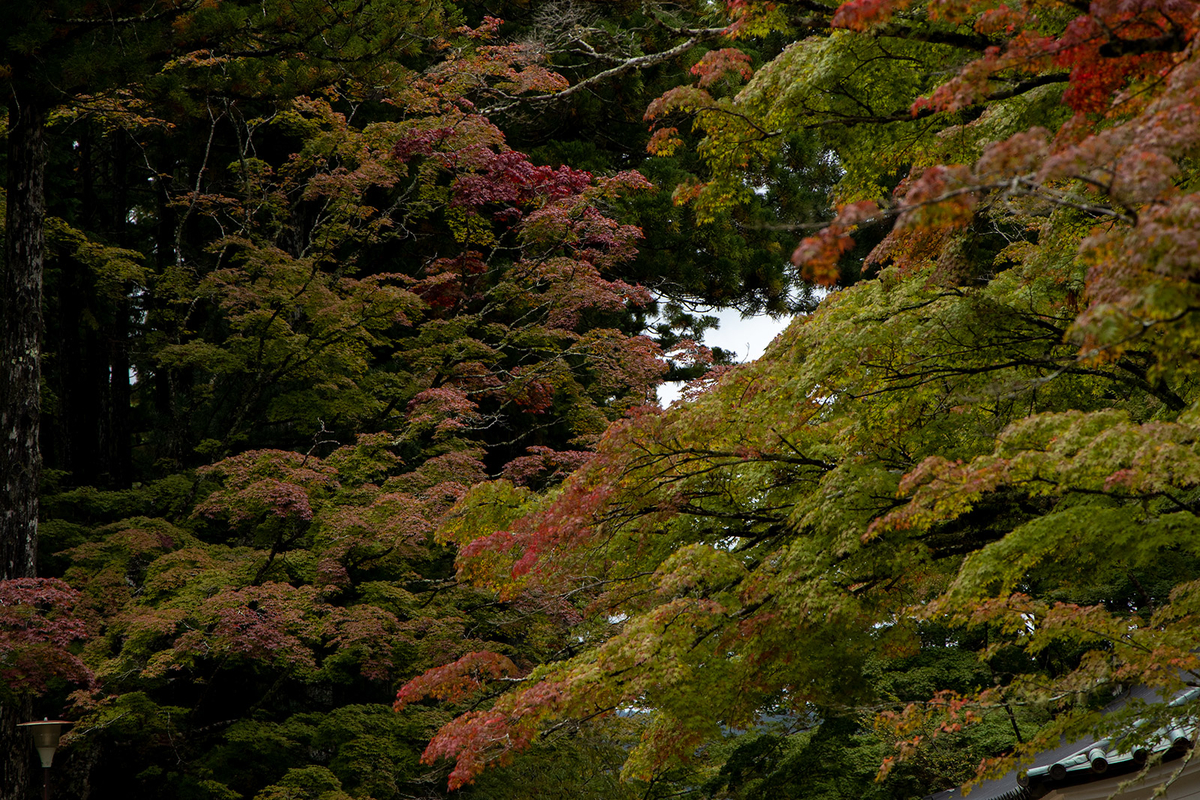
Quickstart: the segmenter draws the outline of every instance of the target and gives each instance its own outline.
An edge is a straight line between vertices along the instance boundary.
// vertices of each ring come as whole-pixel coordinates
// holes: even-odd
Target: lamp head
[[[34,744],[38,752],[43,768],[47,769],[51,768],[53,757],[58,746],[63,727],[74,724],[66,720],[51,720],[45,719],[41,721],[19,723],[17,727],[28,728],[33,735]]]

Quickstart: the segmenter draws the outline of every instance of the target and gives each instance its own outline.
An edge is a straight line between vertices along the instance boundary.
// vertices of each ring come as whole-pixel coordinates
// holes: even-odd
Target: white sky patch
[[[735,362],[743,363],[757,359],[780,332],[784,330],[791,321],[790,315],[776,319],[765,314],[743,318],[739,311],[732,309],[704,312],[720,319],[719,329],[705,332],[704,345],[711,347],[718,347],[733,352]],[[680,396],[684,382],[669,382],[661,385],[658,389],[659,404],[663,407],[667,407]]]

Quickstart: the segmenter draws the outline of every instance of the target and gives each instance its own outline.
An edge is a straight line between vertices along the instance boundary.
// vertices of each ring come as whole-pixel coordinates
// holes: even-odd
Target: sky
[[[761,356],[767,346],[791,321],[791,317],[776,319],[764,314],[745,318],[736,310],[704,312],[720,318],[720,325],[717,330],[705,332],[704,344],[711,347],[720,347],[735,353],[735,362],[751,361]],[[658,392],[661,406],[666,407],[680,396],[682,382],[670,382],[659,387]]]

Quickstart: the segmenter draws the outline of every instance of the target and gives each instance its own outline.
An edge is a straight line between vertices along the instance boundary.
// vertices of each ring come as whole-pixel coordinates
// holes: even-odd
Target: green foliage
[[[854,0],[796,23],[813,35],[788,47],[735,96],[709,91],[704,79],[665,92],[647,114],[664,127],[685,113],[704,134],[696,150],[711,165],[714,179],[690,193],[699,219],[741,203],[784,135],[813,130],[842,172],[833,196],[844,204],[830,225],[802,241],[792,259],[816,281],[837,282],[858,229],[892,223],[862,264],[877,277],[832,293],[810,317],[798,319],[759,362],[734,370],[694,401],[610,428],[595,457],[554,495],[463,539],[458,574],[516,596],[568,598],[580,614],[579,647],[440,731],[424,757],[455,759],[454,786],[559,726],[635,707],[648,716],[647,730],[625,760],[626,777],[667,775],[738,730],[752,731],[713,791],[793,793],[802,774],[809,793],[914,795],[1001,767],[1065,736],[1118,727],[1140,714],[1181,719],[1191,711],[1135,708],[1101,722],[1095,708],[1115,687],[1142,681],[1169,693],[1195,680],[1195,393],[1192,258],[1196,233],[1191,156],[1200,140],[1193,25],[1156,6],[1144,14],[1179,27],[1178,50],[1126,28],[1129,39],[1113,38],[1108,8],[1035,17],[1032,9],[954,3],[918,6]],[[773,11],[739,5],[747,36],[783,24]],[[816,730],[784,739],[761,727],[772,714]],[[439,695],[434,672],[402,688],[401,699]],[[657,144],[669,159],[685,144],[666,126]]]
[[[469,96],[562,88],[535,50],[492,43],[493,28],[454,28],[437,4],[384,2],[359,4],[185,4],[156,13],[110,6],[91,50],[75,50],[68,33],[43,25],[52,15],[76,18],[95,9],[32,6],[0,46],[3,80],[24,92],[31,85],[13,50],[39,47],[53,95],[48,280],[48,458],[41,554],[42,572],[63,576],[80,594],[71,623],[86,643],[56,642],[60,668],[40,690],[46,708],[67,709],[80,733],[67,756],[95,794],[121,790],[162,797],[402,797],[434,792],[444,777],[417,763],[423,744],[447,715],[417,707],[394,713],[394,686],[426,669],[475,651],[503,650],[524,670],[565,646],[560,609],[505,605],[452,579],[453,552],[430,538],[450,507],[471,487],[502,474],[517,485],[547,488],[563,480],[609,423],[650,399],[664,365],[636,319],[650,295],[619,273],[636,252],[637,229],[607,215],[627,195],[649,188],[637,174],[540,167],[506,145],[504,132],[472,109]],[[94,73],[61,78],[84,52],[98,59]],[[130,25],[129,53],[105,32]]]
[[[256,800],[345,800],[351,796],[342,791],[341,783],[329,770],[322,767],[292,768],[279,782],[268,787],[255,795]]]
[[[518,27],[414,1],[174,4],[157,14],[119,3],[105,11],[68,2],[17,5],[0,49],[5,87],[53,106],[46,343],[49,459],[41,565],[73,587],[54,602],[5,604],[34,639],[5,652],[52,654],[64,666],[36,687],[78,719],[75,745],[97,795],[119,785],[148,796],[341,799],[435,796],[446,782],[483,796],[913,797],[969,779],[983,762],[1098,727],[1097,705],[1111,687],[1140,681],[1173,690],[1197,667],[1195,258],[1194,156],[1200,133],[1195,20],[1173,7],[1053,9],[979,3],[730,4],[724,47],[708,6],[630,9],[623,21],[562,6],[554,24],[513,4]],[[779,311],[816,305],[803,283],[841,284],[755,364],[734,369],[668,412],[644,407],[667,364],[641,328],[663,298],[658,336],[677,374],[708,374],[697,302]],[[1140,714],[1166,725],[1173,711],[1138,707],[1100,727]]]

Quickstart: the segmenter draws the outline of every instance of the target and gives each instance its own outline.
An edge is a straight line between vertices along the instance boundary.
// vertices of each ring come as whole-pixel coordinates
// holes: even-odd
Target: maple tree
[[[0,582],[0,589],[4,594],[0,602],[0,611],[4,616],[0,629],[0,658],[3,662],[4,690],[10,702],[11,695],[23,692],[44,692],[51,681],[64,679],[88,682],[91,676],[86,666],[68,648],[75,641],[85,638],[86,630],[81,620],[71,615],[80,595],[60,580],[26,578]]]
[[[491,95],[479,104],[506,132],[512,145],[540,163],[570,165],[599,172],[636,168],[660,189],[636,195],[623,202],[622,216],[643,228],[644,237],[637,257],[620,268],[621,278],[650,287],[658,301],[655,335],[665,347],[687,338],[698,340],[712,323],[704,319],[705,310],[714,306],[735,307],[747,312],[789,313],[815,304],[810,285],[800,280],[785,255],[791,250],[791,225],[816,222],[828,216],[827,187],[836,180],[832,163],[814,156],[812,140],[800,136],[765,169],[773,190],[752,195],[743,207],[698,221],[695,208],[672,201],[677,189],[686,190],[705,169],[691,148],[679,147],[669,156],[650,157],[645,148],[651,137],[643,118],[645,107],[657,94],[693,79],[691,70],[722,44],[727,24],[716,8],[703,3],[639,4],[542,3],[490,5],[486,13],[504,18],[504,35],[543,52],[549,65],[570,82],[567,89],[521,97]],[[751,45],[755,63],[770,59],[782,44],[765,40]]]
[[[47,128],[54,113],[66,109],[123,110],[126,127],[136,122],[145,105],[132,97],[145,86],[181,105],[187,91],[207,91],[209,100],[254,94],[260,97],[327,85],[348,71],[348,66],[388,47],[398,57],[417,49],[414,41],[436,29],[441,16],[435,8],[387,2],[341,8],[334,4],[282,4],[278,9],[228,2],[115,3],[101,9],[73,0],[50,3],[16,3],[0,51],[8,111],[3,347],[7,371],[2,402],[5,424],[16,432],[0,452],[8,478],[2,536],[6,577],[32,576],[36,549],[36,536],[42,318],[42,290],[46,243]],[[69,240],[68,253],[92,266],[129,260],[114,252],[99,253],[108,242],[68,226],[59,228],[59,238]],[[129,215],[107,222],[118,239]],[[199,85],[188,83],[199,65],[207,68]],[[87,285],[87,269],[74,280]],[[299,59],[305,65],[286,74]],[[126,278],[134,278],[138,271],[126,269]],[[86,193],[93,188],[88,173]]]
[[[456,586],[448,571],[451,555],[427,535],[466,489],[496,473],[536,487],[551,486],[582,461],[608,423],[651,399],[665,364],[631,312],[648,301],[646,290],[611,275],[636,254],[638,230],[609,216],[624,195],[650,188],[642,177],[537,165],[506,145],[504,132],[472,109],[472,92],[554,89],[561,82],[532,52],[491,42],[497,22],[441,30],[448,55],[415,67],[388,61],[372,65],[386,90],[347,76],[305,95],[316,79],[242,98],[224,78],[255,73],[255,63],[214,52],[183,53],[150,82],[65,107],[58,122],[87,128],[88,150],[63,158],[64,186],[120,198],[116,220],[74,213],[69,191],[51,195],[49,301],[78,312],[81,306],[119,340],[126,361],[102,359],[104,381],[126,382],[127,432],[137,437],[123,478],[91,475],[84,443],[72,440],[87,418],[77,413],[90,378],[72,374],[96,335],[52,317],[48,336],[66,365],[48,372],[55,412],[40,531],[41,574],[61,575],[78,594],[69,631],[89,634],[83,645],[56,633],[58,677],[36,697],[37,709],[66,709],[79,723],[61,763],[70,780],[99,792],[134,781],[146,794],[181,797],[286,796],[300,789],[384,798],[427,789],[435,782],[416,759],[434,724],[425,712],[394,718],[390,700],[398,681],[465,650],[504,647],[522,663],[536,663],[561,646],[562,622],[534,608],[499,609],[489,595]],[[202,105],[160,106],[160,91],[204,89]],[[575,753],[582,760],[606,757],[616,745],[595,740]],[[145,167],[119,163],[131,141]]]
[[[517,3],[498,11],[395,3],[286,5],[176,4],[130,18],[146,48],[74,73],[85,24],[37,26],[64,9],[20,6],[31,28],[5,41],[6,85],[22,94],[32,85],[17,56],[34,48],[65,74],[44,106],[47,139],[45,472],[38,570],[55,578],[0,584],[0,657],[23,674],[20,701],[79,720],[62,762],[68,780],[99,792],[132,782],[151,797],[438,797],[446,787],[491,798],[556,791],[584,796],[914,796],[970,778],[979,764],[1094,725],[1090,709],[1114,684],[1187,682],[1194,664],[1194,164],[1199,127],[1195,5],[855,1],[644,8],[630,14],[545,7],[579,24],[551,26]],[[689,306],[811,307],[813,283],[838,286],[754,365],[713,369]],[[669,360],[700,376],[685,402],[665,411],[646,406]],[[644,328],[657,296],[673,302],[654,342]],[[9,192],[10,226],[32,208]]]
[[[64,425],[48,429],[57,463],[100,483],[119,486],[131,483],[131,333],[151,276],[144,263],[169,259],[168,219],[158,214],[159,231],[147,241],[140,235],[149,226],[135,199],[146,185],[129,165],[131,151],[146,157],[145,141],[133,132],[157,124],[165,128],[196,110],[247,96],[271,97],[326,85],[352,72],[371,54],[388,50],[395,58],[413,55],[422,39],[441,26],[440,8],[416,3],[301,3],[267,4],[175,2],[94,4],[64,1],[12,3],[0,48],[0,83],[6,92],[5,243],[0,270],[0,347],[5,376],[0,381],[0,422],[6,431],[0,451],[3,480],[0,522],[1,579],[27,579],[36,573],[42,445],[43,384],[58,392],[46,406]],[[26,785],[27,747],[12,725],[31,713],[24,695],[17,706],[0,703],[0,776],[5,796],[22,796]],[[72,115],[93,128],[73,144],[54,137]],[[69,160],[78,149],[80,171],[56,186],[54,164]],[[57,345],[64,370],[46,370],[44,344]],[[145,111],[151,99],[171,108],[159,118]],[[164,185],[164,176],[146,161],[153,187]],[[101,148],[117,154],[106,176]]]
[[[654,719],[623,767],[628,777],[651,778],[778,714],[820,732],[849,716],[894,751],[876,750],[889,780],[973,724],[1011,723],[1011,737],[990,742],[980,771],[1097,724],[1089,703],[1113,687],[1140,681],[1170,691],[1195,680],[1194,455],[1194,156],[1200,136],[1195,4],[1095,4],[895,3],[854,0],[839,6],[734,4],[732,32],[739,40],[785,32],[797,39],[734,96],[709,92],[711,73],[748,73],[743,55],[715,50],[690,85],[670,90],[646,112],[656,126],[688,113],[713,176],[682,199],[713,215],[755,190],[745,176],[774,156],[788,135],[813,130],[841,169],[835,221],[802,241],[792,257],[811,279],[832,284],[845,275],[856,235],[883,229],[862,265],[873,278],[831,294],[813,316],[796,321],[760,362],[734,370],[694,401],[611,428],[595,457],[556,494],[542,497],[501,485],[477,486],[438,534],[460,545],[459,576],[509,597],[559,597],[578,611],[580,646],[570,657],[532,669],[514,689],[496,685],[499,667],[469,672],[489,701],[442,728],[423,756],[455,762],[450,786],[462,786],[558,724],[636,711]],[[977,652],[982,674],[888,697],[877,670],[945,647],[947,636]],[[439,694],[485,655],[472,654],[406,685],[398,696],[403,708]],[[929,777],[945,787],[974,773],[977,762]],[[1018,718],[1029,711],[1053,718],[1034,737]],[[1105,721],[1109,729],[1151,712],[1140,706]],[[1154,711],[1158,724],[1192,713],[1183,708]],[[652,147],[682,147],[665,126]],[[941,646],[926,639],[939,625],[945,631]]]

